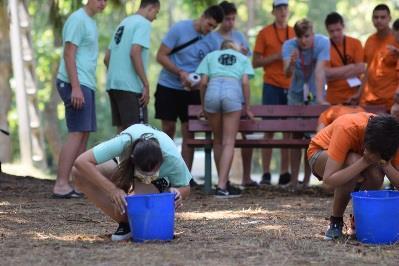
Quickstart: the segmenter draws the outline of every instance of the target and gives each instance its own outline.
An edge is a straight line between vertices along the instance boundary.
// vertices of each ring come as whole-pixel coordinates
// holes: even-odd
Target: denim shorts
[[[211,113],[215,113],[220,112],[224,113],[238,111],[242,110],[242,105],[244,101],[243,93],[242,91],[241,80],[233,78],[221,77],[217,77],[211,79],[206,90],[204,101],[205,101],[204,106],[205,111]]]
[[[97,130],[96,122],[95,99],[95,91],[83,85],[80,85],[84,98],[85,103],[81,109],[76,109],[72,106],[71,101],[71,90],[72,92],[71,84],[58,79],[56,80],[56,86],[60,96],[64,103],[65,109],[65,114],[67,127],[69,132],[93,132]]]
[[[264,83],[263,87],[262,102],[263,105],[287,105],[287,89],[275,86],[271,84]]]

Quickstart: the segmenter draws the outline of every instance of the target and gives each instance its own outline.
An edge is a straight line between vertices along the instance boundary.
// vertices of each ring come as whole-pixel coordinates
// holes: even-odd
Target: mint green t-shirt
[[[136,14],[125,18],[118,26],[109,45],[110,53],[110,60],[107,75],[107,90],[114,89],[127,91],[141,93],[143,89],[143,85],[134,68],[130,55],[132,45],[139,45],[142,47],[142,51],[141,55],[144,68],[146,72],[148,61],[148,49],[150,48],[150,44],[151,22],[144,17]]]
[[[245,74],[252,76],[254,75],[254,71],[252,66],[248,57],[232,49],[228,49],[224,50],[220,50],[214,51],[208,54],[201,62],[199,66],[196,71],[196,73],[206,75],[210,78],[219,77],[229,77],[239,79]]]
[[[88,87],[95,91],[96,87],[96,69],[98,53],[98,34],[95,20],[87,14],[83,8],[80,8],[69,16],[65,24],[64,25],[62,34],[64,48],[67,41],[77,46],[76,56],[75,56],[78,78],[80,84]],[[70,82],[66,69],[64,58],[62,56],[57,78],[65,82]]]
[[[173,140],[163,132],[146,125],[140,124],[136,124],[129,127],[119,135],[96,146],[92,149],[95,159],[98,164],[108,161],[116,157],[121,157],[133,141],[139,138],[143,133],[151,133],[159,141],[163,157],[163,163],[161,164],[159,176],[168,179],[172,187],[180,187],[189,185],[189,183],[192,177]]]

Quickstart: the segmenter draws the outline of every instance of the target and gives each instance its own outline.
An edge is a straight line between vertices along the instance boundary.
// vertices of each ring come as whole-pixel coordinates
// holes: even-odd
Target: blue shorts
[[[83,85],[80,85],[82,91],[84,96],[85,103],[81,109],[76,109],[72,107],[71,100],[71,84],[58,79],[56,80],[56,86],[60,96],[64,103],[65,109],[66,125],[67,123],[68,132],[93,132],[97,130],[96,123],[95,100],[95,91]]]
[[[285,88],[275,86],[270,84],[264,83],[263,87],[262,102],[263,105],[287,105],[287,91],[289,91]]]
[[[233,78],[217,77],[216,78],[212,78],[208,84],[205,95],[204,100],[205,101],[204,106],[205,111],[211,113],[215,113],[220,112],[224,113],[238,111],[242,110],[242,105],[244,101],[243,93],[242,91],[241,80]]]

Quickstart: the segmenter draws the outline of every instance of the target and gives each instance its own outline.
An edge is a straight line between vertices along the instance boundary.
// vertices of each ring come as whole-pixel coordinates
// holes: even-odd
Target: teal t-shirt
[[[135,14],[124,19],[118,26],[114,34],[109,47],[111,55],[107,75],[107,90],[114,89],[127,91],[141,93],[143,89],[143,85],[138,75],[137,75],[131,60],[130,53],[132,45],[139,45],[142,47],[142,51],[141,55],[145,71],[147,69],[148,61],[148,50],[150,46],[151,22],[142,16]]]
[[[163,157],[163,163],[161,164],[159,176],[168,179],[172,187],[180,187],[189,185],[189,183],[192,177],[184,161],[175,144],[171,138],[163,132],[146,125],[140,124],[136,124],[129,127],[119,135],[94,147],[93,150],[94,158],[98,164],[108,161],[116,157],[120,157],[130,145],[133,142],[145,133],[151,133],[159,141]]]
[[[69,42],[77,46],[76,56],[75,56],[78,78],[80,84],[88,87],[95,91],[96,87],[96,69],[98,53],[98,34],[95,20],[87,14],[83,8],[80,8],[69,16],[65,24],[64,25],[62,34],[64,47],[66,42]],[[62,56],[57,78],[65,82],[70,82],[66,69],[64,58]]]
[[[210,78],[219,77],[230,77],[238,79],[241,79],[244,74],[246,74],[250,76],[254,76],[254,71],[248,57],[239,52],[232,49],[228,49],[224,50],[219,50],[209,53],[202,61],[196,71],[196,73],[206,75]]]

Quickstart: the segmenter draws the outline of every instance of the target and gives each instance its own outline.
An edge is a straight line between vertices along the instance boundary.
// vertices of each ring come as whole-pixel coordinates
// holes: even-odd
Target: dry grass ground
[[[2,174],[0,178],[0,265],[70,265],[74,264],[87,265],[399,265],[399,246],[370,246],[348,239],[337,242],[323,241],[323,234],[328,224],[327,219],[332,199],[317,188],[294,194],[271,188],[248,191],[240,198],[232,200],[218,200],[211,196],[206,196],[196,189],[177,215],[175,229],[176,239],[168,243],[152,243],[138,244],[130,242],[116,243],[110,241],[109,234],[116,229],[116,224],[106,217],[84,199],[64,200],[49,199],[52,182],[28,177],[17,177]]]

